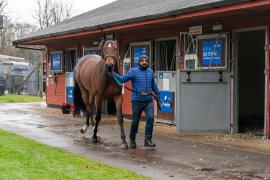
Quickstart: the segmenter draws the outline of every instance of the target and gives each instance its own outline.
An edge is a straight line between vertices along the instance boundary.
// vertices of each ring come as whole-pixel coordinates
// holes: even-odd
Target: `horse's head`
[[[117,60],[118,54],[118,46],[116,41],[114,40],[106,40],[102,45],[103,57],[105,61],[105,64],[112,68],[115,66]]]

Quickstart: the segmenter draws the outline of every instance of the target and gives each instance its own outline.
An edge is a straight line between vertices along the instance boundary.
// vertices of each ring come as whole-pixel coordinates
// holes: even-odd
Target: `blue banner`
[[[51,70],[59,71],[62,70],[61,57],[61,53],[54,53],[52,54],[51,55]]]
[[[162,102],[160,108],[161,106],[161,111],[164,112],[169,112],[169,113],[173,112],[173,92],[165,91],[160,91],[160,98]]]
[[[67,87],[66,89],[67,95],[66,99],[67,103],[72,103],[73,101],[73,95],[74,87]]]
[[[208,40],[203,40],[202,45],[202,55],[203,53],[202,62],[203,66],[216,65],[221,65],[222,61],[221,60],[222,56],[221,58],[222,41],[220,38],[219,40],[213,39],[206,39]]]
[[[144,47],[135,47],[134,50],[134,67],[137,67],[138,65],[138,61],[140,56],[143,55],[147,55],[148,57],[148,48]]]

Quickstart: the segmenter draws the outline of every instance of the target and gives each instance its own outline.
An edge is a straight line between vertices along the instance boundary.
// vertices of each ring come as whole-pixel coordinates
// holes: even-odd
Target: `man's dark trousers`
[[[152,139],[153,125],[154,121],[153,106],[153,102],[151,101],[134,101],[133,99],[132,104],[132,112],[133,110],[132,118],[132,122],[130,132],[130,139],[131,141],[135,141],[137,132],[138,131],[138,127],[142,112],[144,111],[144,112],[146,116],[145,136],[145,138],[146,141],[151,141]]]

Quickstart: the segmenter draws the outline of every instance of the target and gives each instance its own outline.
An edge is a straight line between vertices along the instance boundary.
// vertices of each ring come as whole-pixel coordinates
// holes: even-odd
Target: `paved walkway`
[[[148,149],[143,147],[143,139],[144,123],[141,123],[140,131],[137,140],[138,148],[135,150],[120,150],[120,134],[118,124],[115,117],[110,117],[106,116],[102,119],[99,131],[103,144],[94,145],[90,142],[91,132],[87,132],[86,135],[81,135],[79,131],[84,123],[84,118],[72,118],[71,115],[62,115],[58,109],[46,108],[45,103],[22,103],[20,104],[0,104],[0,129],[7,130],[36,140],[46,144],[80,154],[88,158],[102,161],[113,166],[121,167],[155,179],[250,179],[270,179],[270,142],[258,139],[249,137],[245,139],[239,136],[226,135],[222,134],[176,134],[174,126],[162,125],[159,124],[154,127],[154,137],[153,141],[157,144],[157,148],[153,149]],[[126,121],[125,125],[126,129],[128,135],[130,122]]]

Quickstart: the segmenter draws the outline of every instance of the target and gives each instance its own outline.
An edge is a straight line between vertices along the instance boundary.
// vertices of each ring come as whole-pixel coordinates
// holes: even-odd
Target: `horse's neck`
[[[107,71],[106,67],[105,62],[101,60],[101,61],[97,63],[96,67],[96,71],[97,71],[95,74],[96,78],[99,82],[99,85],[101,89],[104,89],[107,81]]]
[[[98,62],[96,66],[96,67],[99,72],[97,73],[101,75],[99,76],[103,76],[101,77],[105,78],[107,73],[106,70],[106,66],[104,61],[102,60]]]

